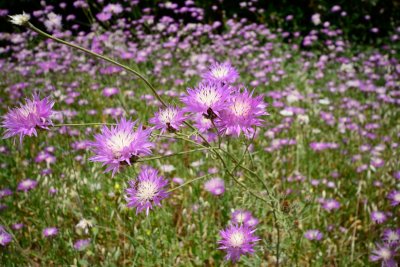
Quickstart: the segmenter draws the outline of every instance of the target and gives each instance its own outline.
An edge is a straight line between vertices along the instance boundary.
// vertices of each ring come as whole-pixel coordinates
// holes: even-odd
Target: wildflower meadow
[[[393,11],[381,25],[376,16],[397,7],[380,0],[368,2],[370,12],[365,11],[366,3],[360,0],[358,11],[346,3],[318,0],[296,10],[287,0],[282,2],[283,9],[272,10],[274,1],[267,5],[267,1],[187,1],[92,0],[60,1],[42,0],[19,7],[15,4],[0,4],[0,111],[0,266],[320,266],[399,266],[400,256],[400,22]]]

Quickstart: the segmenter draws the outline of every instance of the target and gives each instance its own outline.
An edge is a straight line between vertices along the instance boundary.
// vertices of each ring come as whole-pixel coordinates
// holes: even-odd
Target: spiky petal
[[[161,109],[157,112],[156,112],[154,117],[149,120],[150,123],[154,124],[156,129],[160,129],[162,134],[163,133],[167,131],[170,132],[174,132],[178,130],[182,125],[186,118],[185,119],[184,113],[181,109],[170,106],[166,108]]]
[[[236,70],[229,62],[219,63],[217,62],[210,66],[209,70],[203,75],[203,79],[208,81],[215,82],[230,84],[234,83],[239,76],[237,71]]]

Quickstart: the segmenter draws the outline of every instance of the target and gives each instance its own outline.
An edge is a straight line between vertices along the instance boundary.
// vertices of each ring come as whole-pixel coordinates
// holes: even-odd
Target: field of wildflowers
[[[180,3],[160,2],[157,7],[196,18],[196,22],[186,23],[171,16],[154,16],[152,7],[140,9],[140,19],[126,19],[123,14],[137,9],[138,1],[97,2],[98,11],[87,9],[86,1],[73,1],[74,8],[86,10],[90,23],[88,31],[80,30],[79,22],[66,29],[64,22],[75,22],[74,14],[63,16],[54,12],[54,6],[41,1],[42,9],[29,13],[16,14],[11,10],[0,10],[0,16],[15,27],[12,33],[0,33],[0,106],[2,139],[0,145],[0,266],[397,266],[400,259],[400,43],[400,25],[394,25],[390,37],[379,39],[375,46],[352,43],[343,34],[343,29],[331,25],[325,16],[346,16],[340,6],[334,5],[325,13],[317,13],[309,17],[315,27],[308,33],[288,32],[238,17],[217,21],[203,21],[204,10],[190,0]],[[252,0],[242,5],[257,14],[251,7]],[[70,2],[60,2],[58,8],[65,8]],[[378,24],[370,32],[379,32]]]

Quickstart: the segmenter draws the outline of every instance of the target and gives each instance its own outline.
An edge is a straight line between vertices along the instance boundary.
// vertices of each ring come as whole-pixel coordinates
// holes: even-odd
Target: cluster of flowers
[[[266,106],[262,96],[253,97],[253,93],[235,86],[234,82],[238,79],[238,72],[228,63],[215,63],[203,76],[203,80],[196,88],[187,90],[187,95],[181,98],[186,107],[180,108],[171,106],[161,109],[149,121],[155,127],[145,127],[141,124],[122,118],[112,127],[103,126],[100,132],[94,136],[94,140],[88,144],[95,155],[89,159],[94,162],[99,162],[106,166],[105,172],[112,171],[112,177],[124,166],[128,166],[137,161],[139,157],[150,155],[155,145],[149,139],[153,130],[158,129],[162,133],[166,132],[173,133],[178,132],[187,119],[193,119],[200,133],[216,130],[218,135],[230,135],[238,138],[242,133],[248,138],[255,134],[255,126],[262,126],[262,121],[259,117],[267,114],[265,110]],[[19,135],[21,144],[24,136],[37,135],[37,129],[48,129],[52,124],[51,117],[53,113],[52,108],[54,104],[48,97],[41,99],[38,95],[34,95],[32,100],[26,100],[26,104],[11,110],[5,115],[2,126],[6,129],[5,138]],[[157,169],[143,165],[137,179],[129,181],[129,187],[125,190],[126,194],[127,207],[136,208],[136,214],[146,210],[146,216],[154,206],[161,206],[160,202],[168,196],[167,186],[169,181],[158,174]],[[252,253],[254,243],[259,239],[253,235],[254,226],[258,224],[258,220],[252,217],[249,212],[238,211],[233,214],[233,224],[221,232],[221,249],[227,249],[227,259],[234,261],[238,260],[241,254]],[[205,183],[205,189],[214,195],[221,195],[225,192],[224,180],[220,178],[214,178]],[[20,183],[19,190],[27,191],[34,188],[38,182],[28,179]],[[57,235],[58,228],[47,228],[43,233],[44,237]]]

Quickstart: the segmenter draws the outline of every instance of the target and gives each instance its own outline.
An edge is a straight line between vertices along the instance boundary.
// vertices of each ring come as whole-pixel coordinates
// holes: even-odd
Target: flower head
[[[0,226],[0,244],[1,246],[5,246],[12,241],[12,236],[4,230],[2,226]]]
[[[34,135],[37,136],[37,129],[46,129],[52,124],[50,118],[53,113],[52,108],[55,103],[48,98],[40,99],[38,95],[33,95],[33,99],[26,99],[26,103],[18,108],[11,109],[3,118],[2,127],[6,129],[5,131],[4,138],[7,138],[18,135],[20,136],[20,142],[22,143],[23,137],[27,135],[30,136]]]
[[[238,73],[234,67],[228,62],[223,62],[225,63],[216,63],[210,66],[209,70],[203,75],[203,79],[206,80],[213,82],[219,82],[223,83],[230,84],[234,83],[239,76]]]
[[[58,234],[58,229],[55,227],[47,227],[49,228],[45,228],[42,233],[44,237],[50,237],[54,236]]]
[[[73,246],[75,250],[81,251],[88,247],[90,244],[91,240],[90,238],[88,239],[81,239],[76,241]]]
[[[225,258],[226,260],[230,260],[234,262],[240,259],[241,255],[248,254],[254,254],[254,247],[256,242],[260,240],[257,236],[254,235],[255,229],[244,225],[238,226],[234,225],[230,225],[225,229],[220,231],[221,240],[217,241],[220,245],[219,249],[225,250],[227,254]]]
[[[187,106],[183,110],[186,112],[201,113],[207,118],[212,120],[218,117],[220,112],[225,108],[227,104],[227,100],[231,93],[231,89],[218,83],[209,82],[199,83],[199,86],[193,89],[188,88],[186,93],[189,93],[180,100]]]
[[[10,18],[10,22],[16,25],[22,26],[28,23],[30,19],[30,15],[24,12],[21,14],[13,15],[9,16]]]
[[[396,206],[400,204],[400,191],[393,190],[393,191],[389,193],[388,197],[391,201],[391,206]]]
[[[246,89],[242,92],[237,92],[229,99],[227,107],[221,113],[220,117],[217,121],[217,125],[219,128],[221,133],[234,136],[239,137],[242,132],[247,136],[245,137],[251,138],[254,131],[253,126],[262,126],[262,121],[259,117],[263,115],[268,115],[265,109],[266,105],[263,100],[263,96],[253,97],[251,92],[250,94]]]
[[[152,153],[150,149],[154,146],[148,139],[152,129],[148,129],[144,130],[140,124],[135,132],[133,128],[137,122],[126,121],[125,119],[121,119],[119,123],[114,127],[109,128],[105,126],[102,129],[100,134],[95,135],[95,141],[91,143],[91,147],[96,155],[90,158],[91,161],[96,162],[101,162],[105,165],[107,165],[105,172],[112,171],[113,176],[117,172],[122,165],[126,164],[130,165],[132,160],[136,160],[136,158],[142,155],[148,155]]]
[[[243,224],[247,221],[252,218],[252,215],[250,211],[238,209],[239,210],[236,210],[232,213],[231,218],[232,223],[237,224]]]
[[[213,178],[205,182],[204,186],[205,190],[209,192],[214,195],[220,195],[224,193],[225,189],[224,180],[218,177],[217,178]]]
[[[395,254],[395,251],[390,247],[386,245],[376,244],[376,248],[372,251],[372,255],[370,256],[370,260],[373,261],[382,261],[382,266],[389,267],[393,267],[398,266],[393,258]]]
[[[36,187],[38,182],[36,180],[28,179],[24,179],[26,180],[22,180],[18,185],[17,190],[20,191],[24,191],[26,192],[35,188]]]
[[[158,175],[158,171],[153,168],[148,166],[144,166],[138,176],[137,180],[133,180],[129,182],[129,188],[126,189],[126,198],[128,207],[136,207],[136,214],[146,209],[146,215],[148,215],[150,209],[152,209],[154,205],[161,206],[160,201],[166,198],[168,194],[165,189],[165,187],[169,182],[161,176]]]
[[[154,124],[156,129],[160,129],[163,134],[165,131],[172,132],[179,130],[179,129],[186,118],[185,119],[184,113],[181,109],[170,106],[169,107],[162,109],[155,113],[155,116],[148,121],[153,124]]]
[[[386,222],[387,217],[385,213],[380,211],[373,211],[371,214],[371,220],[375,222],[376,223],[380,224],[384,222],[385,220]]]
[[[396,229],[386,229],[383,234],[382,240],[387,244],[392,245],[400,245],[400,228]]]
[[[304,237],[308,239],[309,240],[316,240],[318,241],[322,239],[323,235],[319,230],[309,230],[305,232]]]
[[[341,208],[340,207],[340,203],[337,200],[333,199],[327,199],[325,200],[324,200],[322,205],[325,210],[330,211],[337,209]]]

